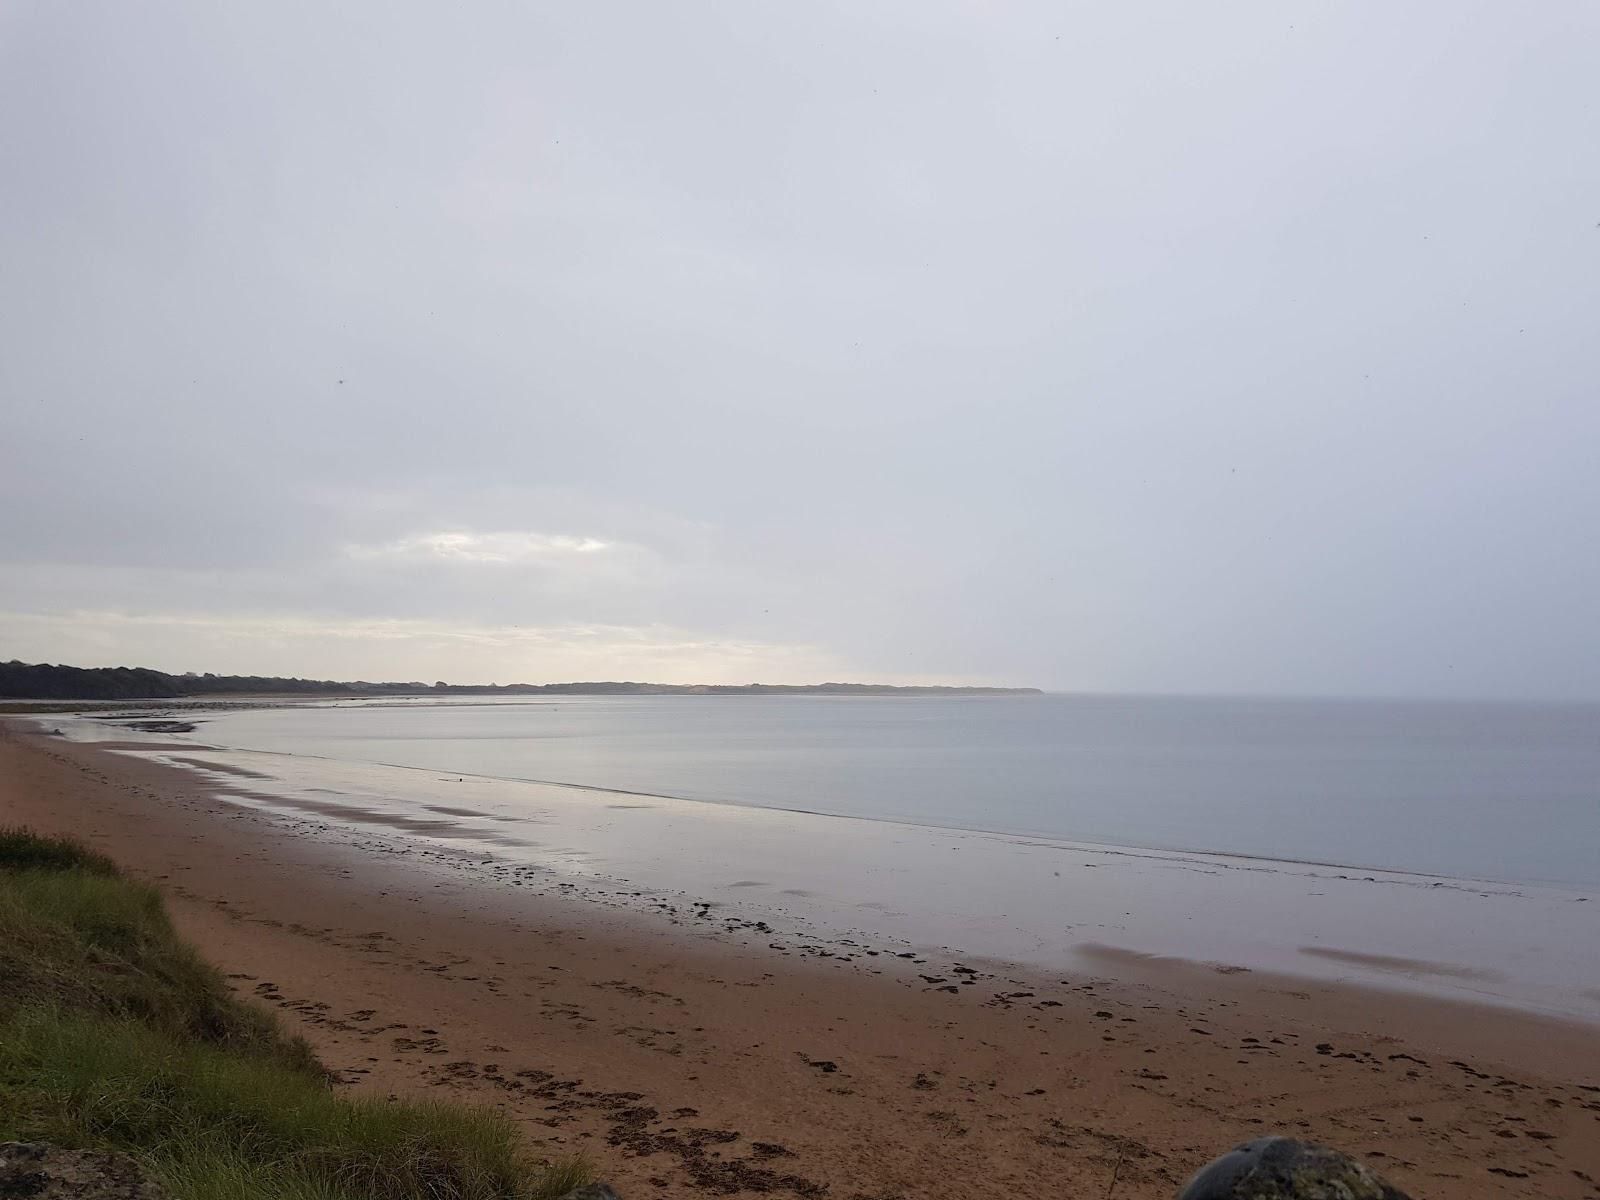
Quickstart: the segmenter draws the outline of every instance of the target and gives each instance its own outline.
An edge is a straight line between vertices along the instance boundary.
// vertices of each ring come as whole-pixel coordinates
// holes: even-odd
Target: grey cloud
[[[1587,528],[1598,505],[1595,317],[1600,311],[1600,110],[1592,77],[1600,17],[1582,1],[1464,8],[1441,0],[1381,11],[1353,6],[806,5],[346,6],[10,5],[0,16],[0,503],[12,515],[0,537],[0,639],[28,657],[163,658],[150,666],[236,669],[250,620],[288,630],[249,649],[250,669],[335,674],[322,630],[342,621],[423,629],[670,629],[674,646],[764,647],[705,657],[705,670],[959,679],[1122,690],[1600,696],[1600,569]],[[628,548],[618,555],[524,554],[485,573],[440,554],[348,554],[438,535],[593,539]],[[466,675],[494,664],[398,637],[363,640],[335,661],[363,675]],[[547,664],[606,664],[592,639],[580,660],[518,650],[494,677],[544,677]],[[183,629],[206,629],[204,663],[182,652]],[[623,636],[608,674],[636,674]],[[695,678],[692,651],[669,662]]]

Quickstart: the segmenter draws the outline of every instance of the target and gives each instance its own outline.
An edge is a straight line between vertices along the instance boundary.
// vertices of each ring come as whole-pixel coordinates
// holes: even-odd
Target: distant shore
[[[40,701],[61,700],[188,700],[229,696],[352,698],[459,695],[1009,695],[1043,694],[1036,688],[953,685],[901,685],[828,682],[813,684],[669,684],[623,681],[494,684],[340,681],[303,678],[189,673],[175,674],[138,667],[83,668],[58,664],[36,664],[0,661],[0,700]]]
[[[693,907],[653,919],[583,898],[557,874],[522,885],[384,832],[337,838],[318,814],[276,815],[219,794],[190,772],[22,732],[11,718],[0,736],[0,820],[85,836],[167,890],[181,929],[229,971],[236,987],[279,1007],[355,1091],[428,1088],[503,1105],[551,1151],[586,1149],[616,1165],[623,1192],[761,1190],[810,1196],[946,1195],[991,1186],[1101,1194],[1116,1169],[1118,1197],[1168,1200],[1181,1178],[1224,1145],[1267,1130],[1316,1137],[1369,1157],[1416,1195],[1590,1197],[1600,1172],[1600,1049],[1591,1029],[1525,1015],[1271,976],[1110,957],[1096,970],[1065,979],[1032,978],[976,961],[957,965],[896,959],[782,958],[759,931]]]

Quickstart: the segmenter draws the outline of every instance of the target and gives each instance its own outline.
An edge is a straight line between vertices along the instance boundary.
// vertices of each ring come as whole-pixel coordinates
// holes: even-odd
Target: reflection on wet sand
[[[1139,849],[657,797],[645,801],[605,790],[464,775],[442,778],[427,770],[190,745],[180,755],[146,748],[131,753],[204,773],[216,788],[253,807],[317,817],[329,824],[318,836],[337,838],[339,829],[382,831],[455,849],[476,845],[495,852],[491,874],[513,887],[551,878],[600,903],[653,915],[687,906],[808,940],[806,953],[863,956],[934,950],[1055,971],[1104,959],[1112,951],[1156,961],[1201,962],[1214,972],[1264,971],[1497,1003],[1554,1015],[1600,1020],[1600,961],[1575,949],[1600,942],[1600,906],[1578,891],[1207,854]],[[517,837],[517,826],[539,826],[540,839]]]
[[[380,827],[409,834],[458,841],[479,842],[495,846],[532,848],[538,843],[505,835],[493,830],[464,825],[457,822],[413,817],[358,805],[312,800],[275,793],[229,788],[219,789],[223,795],[251,800],[272,808],[301,812],[355,824]]]
[[[1499,980],[1504,978],[1503,973],[1453,964],[1439,963],[1419,959],[1368,953],[1327,947],[1303,946],[1301,953],[1385,971],[1477,980]]]

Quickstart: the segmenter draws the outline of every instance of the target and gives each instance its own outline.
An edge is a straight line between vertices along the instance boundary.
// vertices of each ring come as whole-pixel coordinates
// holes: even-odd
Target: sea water
[[[196,736],[213,745],[515,780],[544,781],[686,799],[1150,848],[1209,852],[1517,883],[1600,886],[1600,705],[1264,700],[1020,695],[958,697],[682,696],[384,701],[233,711],[209,716]]]
[[[1065,696],[845,697],[660,696],[656,697],[425,698],[180,712],[152,724],[131,713],[61,720],[62,730],[195,773],[226,807],[251,808],[303,836],[389,851],[382,861],[465,873],[513,905],[588,899],[652,922],[686,911],[760,924],[792,950],[970,955],[1079,975],[1115,963],[1184,961],[1208,969],[1265,971],[1402,988],[1600,1022],[1600,708],[1578,706],[1157,699]]]

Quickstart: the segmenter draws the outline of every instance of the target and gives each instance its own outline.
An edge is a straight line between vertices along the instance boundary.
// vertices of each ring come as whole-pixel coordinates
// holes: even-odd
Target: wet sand
[[[1103,948],[1071,974],[1044,978],[974,960],[774,950],[775,937],[736,916],[688,901],[652,915],[598,900],[558,877],[518,882],[480,871],[481,850],[421,849],[384,829],[351,838],[316,811],[284,812],[208,786],[192,772],[57,739],[19,735],[13,722],[0,737],[0,820],[83,836],[166,889],[181,929],[226,970],[239,990],[277,1007],[354,1090],[448,1094],[504,1106],[548,1154],[585,1153],[630,1196],[776,1191],[864,1200],[1009,1187],[1123,1197],[1168,1197],[1193,1168],[1240,1139],[1277,1131],[1324,1140],[1364,1157],[1418,1196],[1600,1196],[1600,1036],[1594,1028],[1524,1014]]]

